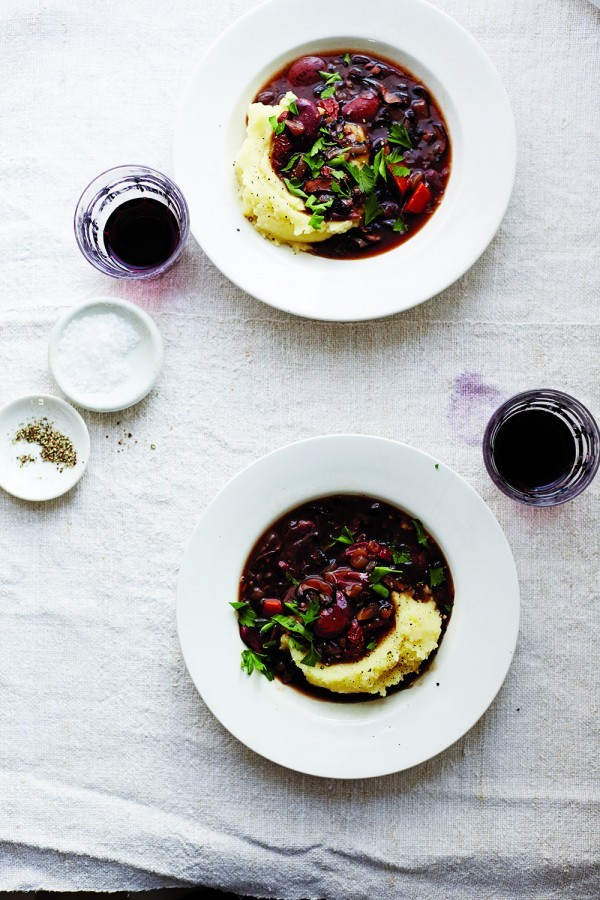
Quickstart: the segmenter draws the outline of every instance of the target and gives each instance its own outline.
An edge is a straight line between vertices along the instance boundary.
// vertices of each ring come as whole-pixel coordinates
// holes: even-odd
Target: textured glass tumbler
[[[572,396],[558,391],[541,389],[523,392],[507,400],[494,414],[487,425],[483,440],[483,456],[488,473],[498,488],[513,499],[532,506],[542,507],[559,505],[578,496],[590,483],[597,472],[600,459],[600,435],[597,424],[588,410]],[[558,417],[571,433],[574,443],[574,460],[571,469],[550,485],[529,489],[522,489],[508,482],[498,470],[495,457],[496,440],[500,429],[510,418],[526,411],[537,411],[551,413]]]
[[[74,222],[75,236],[81,252],[92,265],[103,273],[117,278],[130,279],[143,279],[156,278],[172,266],[181,253],[189,233],[189,211],[184,197],[177,185],[161,172],[144,166],[128,165],[114,168],[102,173],[89,184],[83,192],[76,207]],[[153,200],[165,205],[175,217],[179,232],[177,243],[170,255],[155,265],[143,267],[129,266],[109,253],[104,233],[108,218],[125,202],[141,198]]]

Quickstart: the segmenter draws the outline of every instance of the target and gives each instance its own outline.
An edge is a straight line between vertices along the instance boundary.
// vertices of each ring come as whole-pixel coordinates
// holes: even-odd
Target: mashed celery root
[[[284,99],[285,105],[268,106],[260,103],[252,103],[248,110],[248,121],[246,138],[235,160],[235,171],[244,214],[264,236],[278,243],[289,243],[296,249],[307,249],[306,244],[324,241],[334,235],[344,233],[358,223],[353,220],[323,222],[319,231],[309,225],[310,214],[306,212],[303,200],[291,194],[271,166],[270,156],[273,130],[268,117],[278,116],[295,97],[290,91]]]
[[[339,693],[378,693],[385,697],[387,688],[397,684],[408,674],[416,671],[437,646],[441,631],[442,619],[434,601],[423,602],[416,600],[408,593],[392,592],[391,598],[395,608],[395,626],[368,655],[357,661],[330,665],[304,666],[300,661],[307,652],[290,647],[291,656],[310,684]]]

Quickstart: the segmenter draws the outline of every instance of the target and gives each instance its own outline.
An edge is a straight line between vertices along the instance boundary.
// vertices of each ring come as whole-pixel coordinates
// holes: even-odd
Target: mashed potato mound
[[[300,661],[306,652],[290,647],[291,656],[310,684],[340,693],[378,693],[385,697],[387,688],[397,684],[409,673],[415,672],[437,646],[441,631],[442,619],[434,601],[421,602],[414,599],[410,594],[392,592],[391,597],[395,607],[396,619],[394,629],[383,638],[374,650],[357,662],[309,666],[302,665]]]
[[[355,220],[323,222],[319,231],[308,225],[310,214],[306,212],[303,200],[289,193],[283,182],[276,174],[271,166],[270,155],[273,130],[268,117],[279,115],[296,96],[290,92],[284,97],[285,104],[269,106],[258,103],[251,104],[248,111],[247,135],[235,161],[235,169],[244,214],[263,235],[277,243],[283,242],[293,245],[295,249],[307,249],[306,244],[323,241],[334,235],[343,233],[358,224]]]

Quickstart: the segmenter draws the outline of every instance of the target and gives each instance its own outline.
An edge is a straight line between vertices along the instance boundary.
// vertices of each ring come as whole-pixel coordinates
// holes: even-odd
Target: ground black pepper
[[[65,468],[75,467],[77,460],[76,451],[70,439],[54,428],[54,424],[45,417],[33,420],[20,428],[13,438],[13,443],[23,441],[40,445],[42,460],[55,464],[61,473]],[[17,457],[22,466],[30,462],[35,462],[34,458],[25,454]]]

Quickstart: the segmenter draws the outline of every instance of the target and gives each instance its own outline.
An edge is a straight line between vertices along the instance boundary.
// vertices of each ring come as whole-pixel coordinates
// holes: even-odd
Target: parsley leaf
[[[418,543],[425,547],[428,545],[428,540],[425,533],[422,523],[417,518],[412,520],[416,530]]]
[[[385,161],[389,164],[396,164],[405,163],[404,156],[404,151],[400,149],[395,149],[388,154]]]
[[[339,536],[336,537],[332,536],[332,541],[350,545],[354,543],[354,539],[353,535],[348,526],[344,526]]]
[[[295,602],[286,602],[285,606],[297,616],[301,619],[303,624],[306,625],[310,624],[318,618],[320,614],[320,605],[317,597],[313,596],[305,612],[301,611]]]
[[[442,566],[435,566],[430,569],[430,586],[433,588],[437,587],[445,581],[445,574]]]
[[[278,122],[277,117],[273,115],[269,117],[269,122],[271,125],[273,132],[277,135],[281,134],[285,128],[285,121]]]
[[[346,181],[339,181],[335,180],[332,180],[331,189],[334,193],[345,198],[349,198],[351,194],[349,186]]]
[[[349,163],[345,167],[357,183],[361,191],[366,194],[371,193],[374,189],[377,177],[373,167],[368,164],[360,167],[355,164]]]
[[[386,566],[375,566],[369,575],[369,579],[372,586],[379,583],[382,579],[384,577],[390,574],[400,575],[404,574],[400,571]]]
[[[364,215],[364,224],[368,226],[372,221],[382,214],[383,210],[379,203],[375,193],[370,193],[365,204]]]
[[[390,143],[397,144],[408,149],[412,149],[413,147],[411,139],[406,126],[403,124],[393,123],[388,134],[388,140]]]
[[[322,213],[334,203],[334,197],[324,202],[319,202],[317,197],[313,194],[308,197],[306,201],[306,207],[313,212],[320,214]]]
[[[324,89],[320,96],[323,99],[328,99],[332,97],[335,93],[336,88],[333,84]]]
[[[308,224],[311,227],[315,230],[320,230],[325,217],[323,215],[319,215],[315,213],[310,218]]]
[[[395,165],[392,168],[392,174],[397,177],[401,177],[405,178],[410,175],[410,169],[405,166]]]
[[[373,650],[377,646],[377,642],[375,640],[371,640],[367,645],[367,650]]]
[[[298,585],[300,582],[288,571],[285,572],[285,577],[290,583],[294,585]]]
[[[343,79],[338,72],[328,72],[320,71],[319,73],[324,80],[327,86],[343,81]]]
[[[254,610],[248,602],[241,602],[233,603],[233,602],[229,604],[238,611],[238,620],[240,624],[249,627],[254,627],[256,623],[256,614]]]
[[[291,616],[285,616],[277,613],[276,615],[272,616],[272,620],[283,627],[287,631],[299,636],[309,643],[312,643],[313,639],[313,635],[306,629],[304,625]]]
[[[381,176],[385,182],[387,179],[387,174],[386,158],[382,147],[377,153],[374,158],[373,167],[376,177]]]
[[[274,627],[275,623],[271,618],[270,620],[265,623],[260,629],[260,633],[263,634],[270,630],[270,629]]]
[[[291,157],[286,166],[281,169],[281,172],[286,172],[292,169],[297,161],[302,155],[301,153],[296,153]]]
[[[274,680],[274,675],[264,661],[266,657],[264,654],[258,654],[248,648],[241,653],[241,667],[249,676],[255,670],[262,673],[270,681]]]
[[[404,222],[400,216],[395,221],[393,225],[393,231],[399,233],[403,233],[407,230]]]
[[[290,101],[287,108],[294,115],[299,115],[299,112],[296,101],[295,99]]]
[[[382,584],[378,583],[371,585],[371,589],[377,593],[384,598],[389,598],[389,590]]]
[[[302,665],[309,666],[313,666],[320,661],[321,657],[314,645],[311,645],[308,650],[305,656],[300,661]]]
[[[301,182],[296,178],[289,179],[284,177],[283,180],[289,192],[293,195],[297,197],[304,198],[308,198],[306,192],[301,189]]]
[[[351,58],[349,53],[347,52],[346,51],[343,58],[346,63],[346,64],[350,65],[351,63]]]
[[[399,565],[403,564],[410,563],[411,559],[410,553],[407,548],[403,547],[399,549],[392,548],[392,555],[393,561],[395,565]]]

